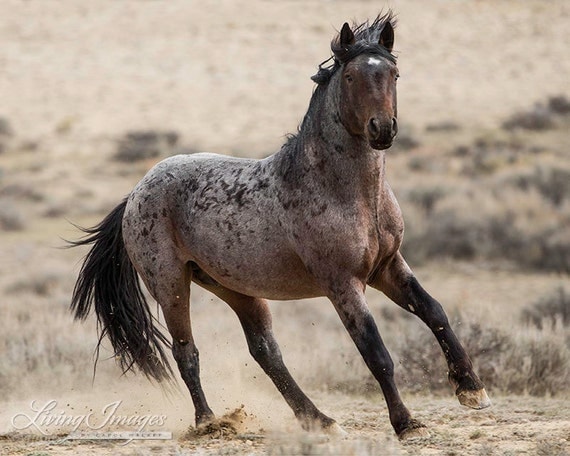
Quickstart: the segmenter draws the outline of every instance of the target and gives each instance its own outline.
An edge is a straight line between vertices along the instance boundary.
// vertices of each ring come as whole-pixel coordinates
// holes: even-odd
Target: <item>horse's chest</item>
[[[378,232],[379,246],[379,260],[390,257],[398,251],[403,240],[404,224],[402,213],[399,205],[390,187],[385,182],[384,191],[379,195],[378,202],[378,207],[376,213],[376,224]]]
[[[298,221],[292,229],[292,235],[301,258],[311,269],[339,271],[343,270],[352,275],[366,277],[383,259],[392,255],[398,250],[402,239],[403,225],[400,212],[391,204],[385,206],[380,198],[377,202],[369,203],[360,201],[342,205],[322,204],[322,213],[314,213]]]

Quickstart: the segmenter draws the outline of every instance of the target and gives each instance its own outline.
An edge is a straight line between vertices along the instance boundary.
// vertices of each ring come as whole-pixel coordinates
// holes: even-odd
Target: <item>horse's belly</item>
[[[241,249],[239,245],[229,246],[222,250],[197,248],[191,259],[214,280],[225,287],[246,295],[278,300],[297,299],[319,296],[324,293],[301,261],[294,253],[278,247],[274,244],[270,245],[261,242],[249,248]]]

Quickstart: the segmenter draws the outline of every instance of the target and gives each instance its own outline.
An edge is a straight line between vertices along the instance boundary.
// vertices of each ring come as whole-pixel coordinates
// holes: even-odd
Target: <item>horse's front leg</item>
[[[382,270],[370,279],[369,284],[382,291],[397,304],[405,310],[418,316],[432,331],[439,343],[446,358],[449,370],[449,381],[454,386],[456,394],[460,403],[471,408],[480,409],[490,406],[490,401],[484,388],[484,384],[473,371],[472,362],[451,328],[447,317],[441,305],[423,289],[399,252],[398,252],[391,262]]]
[[[329,291],[329,296],[343,323],[356,345],[368,367],[380,385],[387,403],[391,423],[395,431],[400,438],[429,435],[424,425],[412,418],[410,413],[403,403],[394,381],[394,364],[382,340],[377,327],[365,301],[364,292],[364,284],[354,280],[354,283],[344,284]]]

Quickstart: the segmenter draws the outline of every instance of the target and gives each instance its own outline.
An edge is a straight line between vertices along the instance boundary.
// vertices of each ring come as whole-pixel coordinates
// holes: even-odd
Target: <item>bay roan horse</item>
[[[150,170],[129,195],[96,227],[84,230],[90,235],[73,245],[93,245],[84,262],[74,290],[72,306],[76,318],[85,319],[94,303],[102,338],[107,335],[124,370],[136,368],[151,378],[162,380],[171,374],[163,347],[170,347],[193,401],[197,426],[214,418],[200,384],[198,351],[192,335],[189,300],[192,281],[226,301],[240,319],[251,354],[274,383],[305,429],[341,430],[334,420],[321,413],[295,382],[284,364],[272,330],[272,320],[266,299],[287,300],[321,296],[328,297],[384,394],[392,426],[399,437],[427,434],[424,426],[410,416],[394,383],[393,364],[364,298],[367,284],[385,293],[393,302],[422,319],[438,340],[448,363],[450,381],[461,404],[478,409],[490,405],[483,383],[473,371],[472,362],[455,335],[440,304],[421,287],[399,251],[404,229],[400,208],[385,177],[385,150],[391,146],[397,132],[396,89],[398,71],[393,53],[394,21],[391,12],[351,29],[346,23],[331,45],[333,55],[328,65],[322,64],[313,79],[317,84],[298,132],[276,154],[260,160],[234,158],[211,154],[178,155],[165,159]],[[156,328],[137,277],[137,273],[161,307],[172,342]]]

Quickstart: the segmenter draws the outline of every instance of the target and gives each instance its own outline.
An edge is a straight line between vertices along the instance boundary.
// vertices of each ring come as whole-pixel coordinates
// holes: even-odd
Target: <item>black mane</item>
[[[355,44],[348,46],[342,46],[340,42],[340,33],[332,40],[331,45],[332,56],[319,65],[319,72],[310,78],[319,85],[324,85],[328,83],[334,73],[344,64],[358,56],[364,54],[369,54],[378,55],[389,60],[396,64],[396,57],[387,49],[379,44],[379,38],[386,24],[389,23],[394,28],[396,24],[396,20],[392,11],[388,11],[385,15],[378,15],[371,25],[368,21],[358,25],[354,24],[352,28],[355,38]],[[325,65],[332,60],[332,64]]]

